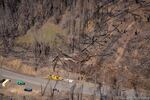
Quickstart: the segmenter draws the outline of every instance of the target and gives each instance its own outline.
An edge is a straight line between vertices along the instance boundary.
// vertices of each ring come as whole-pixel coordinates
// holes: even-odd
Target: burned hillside
[[[150,18],[150,0],[1,0],[0,3],[0,54],[6,57],[10,55],[19,58],[24,62],[27,62],[31,60],[30,64],[37,67],[36,70],[40,67],[50,64],[53,68],[57,67],[62,66],[61,69],[64,69],[70,72],[77,73],[84,75],[86,81],[101,83],[105,82],[105,83],[110,85],[119,84],[120,87],[128,87],[130,88],[135,86],[146,89],[150,89],[150,85],[148,84],[150,76]],[[59,30],[58,27],[66,31],[62,35],[61,30],[57,33],[51,31],[55,34],[52,39],[41,38],[44,33],[43,30],[41,33],[40,29],[46,25],[49,25],[49,23],[54,23],[47,29],[55,28],[55,30]],[[23,38],[27,35],[28,31],[34,31],[32,35],[34,40],[29,43],[27,42],[30,40]],[[18,43],[17,41],[21,36],[21,39]],[[47,37],[47,34],[43,36]],[[23,48],[23,52],[19,52],[22,50]],[[144,84],[141,84],[143,80]],[[17,48],[22,48],[21,49],[15,49]],[[135,82],[137,84],[132,84]],[[57,27],[53,27],[56,25]]]

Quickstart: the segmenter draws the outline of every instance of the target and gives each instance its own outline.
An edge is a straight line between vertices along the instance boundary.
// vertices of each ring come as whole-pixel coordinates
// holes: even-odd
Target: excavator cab
[[[48,75],[48,77],[46,78],[53,80],[62,80],[64,79],[60,76],[56,75]]]

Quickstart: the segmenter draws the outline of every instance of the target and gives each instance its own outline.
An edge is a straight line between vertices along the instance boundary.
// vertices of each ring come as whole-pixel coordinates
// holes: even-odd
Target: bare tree
[[[50,82],[50,80],[48,80],[44,88],[44,91],[42,85],[41,86],[41,96],[45,96],[44,95],[48,86]]]
[[[74,94],[76,86],[76,83],[72,85],[70,89],[69,96],[69,100],[74,100]]]
[[[83,83],[77,90],[77,100],[82,100],[82,96],[83,88]]]
[[[93,93],[91,100],[96,100],[96,90],[94,90]]]

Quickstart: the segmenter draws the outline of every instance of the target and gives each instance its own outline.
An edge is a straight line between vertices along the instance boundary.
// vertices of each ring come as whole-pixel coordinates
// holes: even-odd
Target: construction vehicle
[[[10,82],[12,81],[9,79],[5,79],[2,83],[2,87],[6,87],[6,85]]]
[[[59,81],[57,80],[62,80],[64,79],[60,76],[56,75],[49,75],[48,74],[47,79]]]

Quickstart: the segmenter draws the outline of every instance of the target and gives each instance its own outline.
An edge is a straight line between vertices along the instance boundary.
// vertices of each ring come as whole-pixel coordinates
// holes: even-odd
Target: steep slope
[[[28,46],[32,48],[26,48],[33,52],[32,53],[36,59],[36,63],[43,62],[48,59],[55,58],[59,58],[58,61],[64,69],[72,72],[79,73],[85,75],[87,81],[96,81],[100,83],[104,83],[112,85],[121,84],[120,87],[139,87],[150,89],[149,85],[140,86],[142,81],[144,81],[146,85],[149,81],[150,75],[150,67],[149,69],[150,61],[150,45],[149,47],[150,39],[150,20],[149,22],[150,14],[150,4],[149,0],[142,1],[136,0],[60,0],[62,1],[56,0],[34,0],[2,0],[0,5],[1,9],[0,9],[2,16],[0,20],[2,24],[1,23],[0,37],[4,46],[5,51],[9,51],[12,47],[12,42],[16,37],[21,36],[20,38],[25,40],[24,36],[21,35],[26,34],[29,29],[33,29],[43,35],[45,33],[39,30],[44,26],[48,26],[47,30],[48,29],[52,28],[51,24],[58,28],[54,29],[56,30],[60,29],[60,31],[55,31],[51,33],[60,32],[55,36],[52,44],[48,44],[42,41],[36,40],[35,44]],[[65,60],[59,61],[63,58],[69,58],[69,60]],[[9,5],[14,2],[14,7]],[[65,30],[65,35],[60,33]],[[48,37],[47,36],[41,39],[44,40]],[[50,57],[49,53],[54,54]],[[6,21],[2,20],[6,18]],[[35,36],[38,38],[41,36]],[[47,20],[51,20],[50,22]]]

